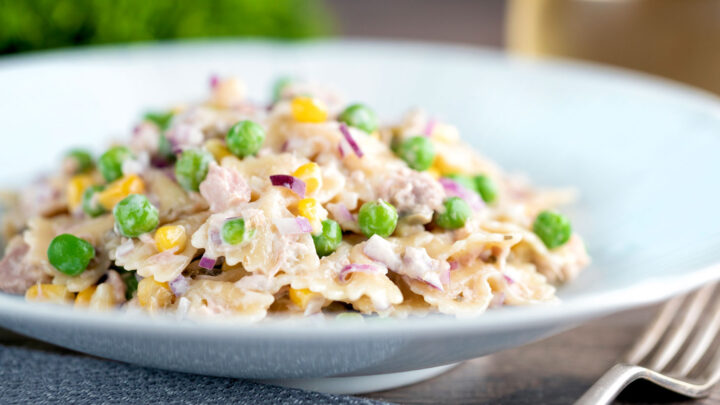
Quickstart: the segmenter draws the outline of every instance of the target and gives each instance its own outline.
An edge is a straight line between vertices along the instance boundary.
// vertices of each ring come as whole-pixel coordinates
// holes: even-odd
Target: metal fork
[[[667,389],[688,397],[697,398],[707,396],[715,384],[720,381],[720,349],[714,343],[720,330],[720,294],[716,294],[718,283],[704,287],[691,294],[674,298],[665,304],[640,338],[620,363],[610,369],[577,401],[575,405],[608,404],[626,387],[635,380],[644,379]]]

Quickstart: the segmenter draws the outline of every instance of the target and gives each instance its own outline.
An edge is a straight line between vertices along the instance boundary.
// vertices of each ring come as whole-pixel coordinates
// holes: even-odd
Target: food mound
[[[27,300],[63,303],[95,309],[140,308],[153,313],[170,311],[183,316],[218,316],[260,320],[271,314],[294,315],[377,314],[381,316],[402,316],[438,313],[472,317],[497,306],[531,304],[555,299],[555,285],[571,280],[589,261],[582,241],[555,207],[568,201],[568,192],[532,190],[522,178],[506,175],[460,140],[455,127],[413,110],[396,125],[381,126],[373,109],[361,103],[346,104],[334,93],[317,85],[291,80],[278,81],[270,107],[246,100],[244,84],[237,80],[212,78],[210,99],[202,103],[178,106],[165,113],[150,113],[135,128],[127,143],[112,146],[96,159],[80,148],[67,154],[60,169],[7,197],[4,221],[6,252],[0,266],[0,290],[25,295]]]

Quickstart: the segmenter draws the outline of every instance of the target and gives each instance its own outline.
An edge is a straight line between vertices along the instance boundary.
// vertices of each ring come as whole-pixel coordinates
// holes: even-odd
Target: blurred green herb
[[[87,44],[100,44],[183,38],[257,36],[277,38],[303,38],[326,35],[332,30],[330,15],[321,0],[215,0],[201,1],[179,0],[0,0],[0,54]]]

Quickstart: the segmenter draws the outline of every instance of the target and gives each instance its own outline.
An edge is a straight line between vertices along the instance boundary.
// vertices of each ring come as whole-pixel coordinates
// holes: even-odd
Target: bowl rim
[[[498,308],[473,318],[456,318],[452,316],[434,315],[429,318],[388,319],[393,321],[342,321],[320,322],[310,319],[266,321],[252,324],[222,321],[210,322],[179,321],[171,316],[152,317],[142,314],[117,311],[102,313],[54,305],[25,302],[21,297],[0,293],[0,317],[19,317],[32,321],[64,323],[70,322],[77,327],[123,331],[131,321],[135,332],[161,335],[181,333],[188,336],[215,336],[228,338],[253,337],[275,340],[301,337],[317,339],[343,337],[353,339],[398,337],[421,333],[425,336],[487,333],[575,323],[627,309],[657,302],[720,278],[720,262],[709,266],[687,269],[674,275],[664,275],[597,292],[579,293],[561,303],[550,303],[524,307]],[[590,80],[620,81],[642,92],[678,99],[692,108],[720,117],[720,96],[670,80],[627,69],[592,63],[559,59],[528,59],[486,48],[438,42],[359,39],[319,39],[295,41],[216,39],[212,40],[186,40],[98,46],[42,51],[6,56],[0,59],[0,70],[21,68],[51,61],[71,61],[79,59],[126,56],[131,52],[135,58],[168,53],[203,51],[233,47],[263,49],[268,47],[297,50],[317,48],[332,49],[349,48],[400,53],[416,52],[433,53],[443,52],[458,56],[503,59],[503,63],[520,64],[585,76]],[[292,331],[292,336],[278,332]]]

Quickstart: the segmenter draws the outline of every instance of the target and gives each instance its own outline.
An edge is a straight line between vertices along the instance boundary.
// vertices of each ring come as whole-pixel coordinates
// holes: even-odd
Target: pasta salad
[[[573,279],[589,262],[583,242],[557,208],[572,200],[572,192],[534,189],[521,177],[508,175],[461,140],[456,128],[419,110],[411,110],[397,123],[382,126],[372,108],[360,103],[346,103],[335,93],[319,85],[288,79],[277,81],[270,106],[248,101],[245,84],[238,79],[212,77],[209,98],[202,102],[177,106],[165,112],[147,114],[124,143],[114,144],[96,159],[86,149],[69,151],[58,171],[40,178],[20,191],[4,195],[3,233],[7,242],[0,266],[0,291],[25,295],[27,300],[59,303],[95,309],[138,308],[152,313],[173,312],[183,316],[239,317],[255,321],[271,315],[325,315],[370,314],[402,317],[432,313],[473,316],[503,305],[524,305],[555,300],[555,286]]]

